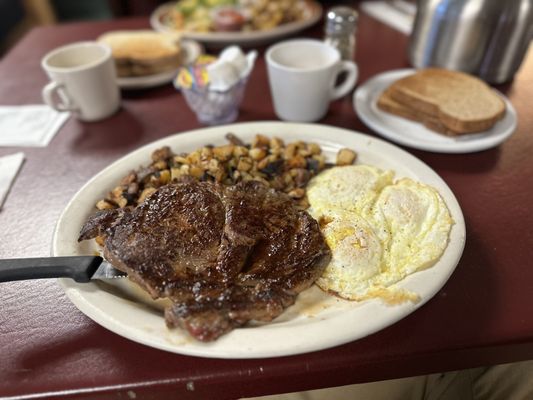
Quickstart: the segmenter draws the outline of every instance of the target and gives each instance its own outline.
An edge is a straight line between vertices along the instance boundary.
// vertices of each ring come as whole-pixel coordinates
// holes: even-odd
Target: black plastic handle
[[[70,256],[68,257],[54,257],[36,258],[8,259],[0,260],[0,282],[4,282],[20,280],[66,277],[71,278],[77,282],[84,283],[89,282],[94,273],[102,262],[102,257],[96,256]]]

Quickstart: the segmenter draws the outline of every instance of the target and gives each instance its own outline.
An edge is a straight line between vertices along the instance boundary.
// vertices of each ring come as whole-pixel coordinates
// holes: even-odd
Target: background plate
[[[517,119],[516,112],[508,99],[499,92],[497,92],[505,103],[507,110],[506,115],[489,130],[483,132],[453,137],[442,135],[428,129],[421,124],[394,115],[381,110],[377,106],[377,101],[382,92],[395,81],[406,76],[414,73],[415,69],[401,69],[380,74],[368,80],[355,91],[353,101],[356,113],[365,124],[382,136],[395,142],[409,147],[441,153],[466,153],[480,151],[497,146],[511,136],[516,128]]]
[[[172,82],[177,73],[177,68],[176,70],[166,71],[158,74],[135,77],[118,77],[117,82],[120,88],[125,89],[139,89],[155,87]],[[182,50],[184,54],[183,59],[183,65],[192,64],[203,52],[202,46],[196,41],[188,39],[181,39],[181,44]]]
[[[277,39],[296,33],[313,25],[321,19],[322,15],[322,7],[317,1],[307,1],[307,16],[304,20],[284,24],[265,31],[237,32],[192,32],[182,31],[184,37],[196,40],[212,47],[221,47],[234,44],[246,47],[269,43]],[[154,10],[150,18],[150,24],[154,30],[162,32],[175,31],[173,28],[166,25],[161,22],[161,17],[175,6],[175,2],[163,4]]]
[[[327,295],[315,286],[299,295],[296,303],[270,324],[246,326],[233,331],[212,343],[197,342],[179,329],[170,330],[166,328],[159,304],[146,299],[146,295],[127,279],[113,280],[113,286],[97,282],[79,284],[67,279],[59,280],[68,297],[80,310],[99,324],[120,335],[140,343],[171,352],[198,356],[224,358],[257,358],[289,355],[324,349],[359,339],[382,329],[405,317],[433,297],[449,278],[461,257],[465,240],[465,226],[460,206],[446,183],[424,163],[396,146],[360,133],[322,125],[275,122],[254,122],[207,128],[170,136],[145,146],[123,157],[96,175],[78,191],[59,218],[53,238],[53,256],[93,254],[96,249],[94,241],[77,242],[76,238],[87,217],[95,211],[94,204],[111,190],[124,175],[143,164],[149,164],[151,151],[168,144],[176,153],[192,151],[209,143],[216,145],[226,143],[224,135],[230,131],[249,143],[256,133],[282,137],[286,142],[301,140],[318,142],[331,160],[341,147],[353,148],[358,154],[358,162],[396,171],[396,177],[409,177],[436,187],[444,199],[455,222],[452,228],[449,245],[441,258],[432,268],[413,274],[397,285],[420,294],[421,300],[418,304],[407,303],[396,306],[386,306],[379,300],[351,302]]]

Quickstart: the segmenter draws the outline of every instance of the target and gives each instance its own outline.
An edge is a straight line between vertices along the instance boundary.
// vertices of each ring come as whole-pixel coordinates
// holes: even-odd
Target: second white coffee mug
[[[345,95],[354,88],[358,75],[358,70],[355,63],[341,60],[338,50],[321,41],[308,39],[296,39],[282,42],[272,46],[266,51],[266,58],[269,81],[275,112],[280,119],[291,121],[306,122],[316,121],[324,117],[328,110],[330,102]],[[347,73],[345,79],[339,86],[335,86],[337,78],[343,72]]]
[[[41,64],[51,80],[42,90],[43,101],[58,111],[70,111],[78,118],[83,121],[96,121],[108,117],[117,111],[120,105],[120,93],[116,78],[116,72],[111,50],[108,46],[95,42],[78,42],[55,49],[44,57]]]

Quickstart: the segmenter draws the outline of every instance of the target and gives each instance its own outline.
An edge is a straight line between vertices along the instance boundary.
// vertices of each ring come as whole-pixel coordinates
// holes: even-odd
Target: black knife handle
[[[77,282],[84,283],[89,282],[94,273],[103,260],[100,256],[69,256],[67,257],[52,257],[36,258],[6,259],[0,260],[0,282],[4,282],[20,280],[66,277],[71,278]]]

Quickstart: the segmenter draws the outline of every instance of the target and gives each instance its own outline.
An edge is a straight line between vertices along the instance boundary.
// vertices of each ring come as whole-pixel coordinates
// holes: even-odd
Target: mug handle
[[[52,81],[45,86],[42,91],[42,97],[45,103],[54,109],[58,111],[74,111],[79,109],[71,103],[74,102],[70,101],[68,102],[72,104],[65,104],[64,102],[56,102],[54,98],[54,94],[63,100],[69,99],[67,92],[63,83]]]
[[[346,72],[347,76],[342,84],[336,87],[334,87],[331,96],[331,100],[335,100],[344,96],[353,89],[357,81],[358,75],[358,67],[354,62],[350,61],[346,61],[342,60],[344,61],[340,61],[340,66],[339,70],[336,75],[337,78],[341,72]]]

